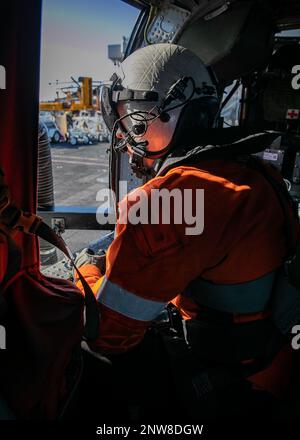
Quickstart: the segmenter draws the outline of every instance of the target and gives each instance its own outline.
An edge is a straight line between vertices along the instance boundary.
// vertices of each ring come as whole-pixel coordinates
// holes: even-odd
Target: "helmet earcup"
[[[210,96],[190,101],[183,109],[181,113],[169,148],[174,149],[178,146],[184,146],[189,147],[196,143],[200,144],[201,138],[201,130],[206,130],[212,128],[214,125],[216,116],[219,110],[219,106],[220,104],[218,98],[214,96]]]

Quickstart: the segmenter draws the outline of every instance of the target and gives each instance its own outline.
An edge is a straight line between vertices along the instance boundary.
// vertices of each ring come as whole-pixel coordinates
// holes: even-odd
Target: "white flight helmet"
[[[111,78],[111,85],[102,87],[101,105],[103,118],[106,124],[112,132],[113,146],[116,151],[126,151],[129,144],[133,154],[131,158],[131,165],[136,174],[146,174],[147,170],[144,165],[144,158],[156,159],[162,158],[182,140],[184,133],[188,130],[199,128],[209,128],[213,125],[219,106],[215,77],[197,56],[187,49],[177,45],[164,43],[150,45],[137,50],[124,60],[120,66],[120,72]],[[114,138],[118,128],[123,132],[123,139],[118,141]]]

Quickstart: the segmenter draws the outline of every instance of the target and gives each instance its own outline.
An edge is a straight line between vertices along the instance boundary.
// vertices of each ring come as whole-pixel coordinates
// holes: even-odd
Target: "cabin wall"
[[[1,84],[4,84],[3,70],[5,73],[5,87],[0,89],[0,166],[4,172],[11,191],[12,198],[18,206],[24,210],[34,212],[36,208],[37,166],[38,105],[39,101],[39,75],[40,53],[41,15],[41,0],[15,0],[1,5],[0,48],[0,62],[2,74]],[[37,242],[35,238],[19,234],[18,240],[23,252],[23,267],[38,261]]]

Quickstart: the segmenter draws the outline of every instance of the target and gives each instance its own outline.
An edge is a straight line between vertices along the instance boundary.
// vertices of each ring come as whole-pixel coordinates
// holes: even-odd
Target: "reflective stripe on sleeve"
[[[97,299],[100,303],[113,310],[125,316],[136,320],[145,321],[151,321],[156,318],[168,303],[155,301],[142,298],[111,282],[105,277],[97,294]]]

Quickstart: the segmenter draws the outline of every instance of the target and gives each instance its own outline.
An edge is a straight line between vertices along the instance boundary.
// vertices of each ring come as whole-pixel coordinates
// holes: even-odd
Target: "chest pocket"
[[[172,253],[176,249],[181,248],[183,245],[181,241],[180,236],[174,225],[162,225],[140,224],[133,227],[133,233],[135,237],[137,244],[141,251],[144,255],[152,257],[164,254]]]

